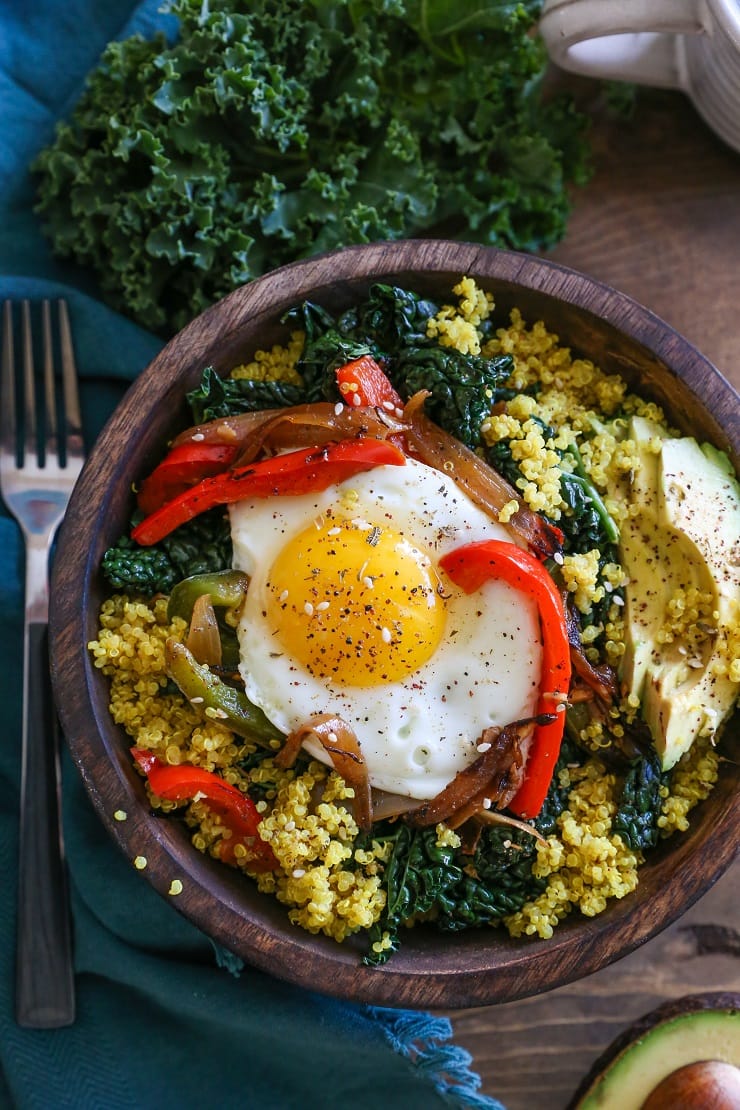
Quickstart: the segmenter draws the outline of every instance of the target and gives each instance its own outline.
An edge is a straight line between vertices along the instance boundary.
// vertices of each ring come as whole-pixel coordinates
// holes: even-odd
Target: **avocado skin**
[[[650,1089],[676,1069],[699,1058],[691,1052],[696,1042],[695,1034],[711,1022],[726,1041],[728,1048],[718,1051],[716,1058],[740,1067],[740,992],[707,992],[702,994],[685,996],[669,1001],[639,1018],[622,1032],[596,1061],[576,1091],[565,1110],[638,1110],[650,1090],[636,1092],[633,1083],[633,1071],[645,1061],[658,1059],[660,1065]],[[665,1049],[668,1040],[680,1042],[671,1044],[671,1055]]]

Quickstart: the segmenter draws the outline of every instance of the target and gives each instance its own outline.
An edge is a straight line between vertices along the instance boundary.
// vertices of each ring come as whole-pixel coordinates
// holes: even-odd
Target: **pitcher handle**
[[[706,28],[706,0],[545,0],[539,26],[540,32],[552,60],[563,69],[586,76],[625,81],[657,87],[680,89],[685,87],[683,36],[703,33]]]

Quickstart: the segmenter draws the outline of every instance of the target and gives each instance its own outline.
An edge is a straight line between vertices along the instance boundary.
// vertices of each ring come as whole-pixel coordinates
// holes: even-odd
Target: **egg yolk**
[[[267,584],[266,614],[284,651],[304,666],[311,675],[344,686],[372,686],[399,680],[413,673],[432,656],[444,632],[445,607],[437,574],[428,556],[392,529],[359,520],[321,519],[287,543],[270,569]]]

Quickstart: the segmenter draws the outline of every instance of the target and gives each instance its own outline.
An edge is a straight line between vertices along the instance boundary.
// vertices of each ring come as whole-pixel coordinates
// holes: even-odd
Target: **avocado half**
[[[719,1061],[740,1069],[740,992],[709,992],[671,1000],[640,1018],[623,1032],[596,1062],[576,1092],[567,1110],[640,1110],[647,1098],[663,1080],[681,1068],[702,1061]]]

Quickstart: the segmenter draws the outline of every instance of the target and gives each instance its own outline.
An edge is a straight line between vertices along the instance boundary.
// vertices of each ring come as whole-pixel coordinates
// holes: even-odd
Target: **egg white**
[[[537,608],[530,598],[502,581],[493,581],[468,596],[440,573],[448,599],[445,633],[433,656],[406,679],[378,685],[342,688],[328,679],[318,680],[284,650],[270,624],[267,585],[270,569],[285,545],[323,514],[390,525],[437,563],[444,554],[464,544],[485,539],[512,541],[511,533],[478,509],[447,475],[409,458],[404,466],[381,466],[318,493],[238,502],[230,507],[235,567],[249,575],[250,584],[239,627],[240,669],[248,697],[286,734],[319,712],[337,714],[355,730],[367,765],[371,786],[421,800],[433,797],[463,768],[477,757],[476,743],[484,729],[534,714],[537,701],[542,653]],[[312,755],[328,763],[328,757],[320,746],[308,746]]]

